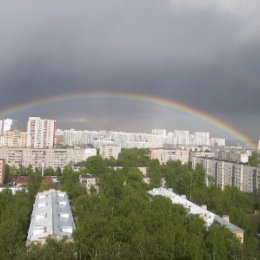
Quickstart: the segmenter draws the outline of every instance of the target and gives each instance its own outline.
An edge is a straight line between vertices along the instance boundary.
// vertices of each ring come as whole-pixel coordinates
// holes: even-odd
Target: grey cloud
[[[225,120],[239,122],[238,127],[245,129],[243,120],[236,120],[245,113],[253,122],[260,111],[260,88],[259,67],[260,59],[259,37],[256,29],[260,19],[256,14],[260,8],[258,2],[253,1],[247,9],[243,0],[240,4],[232,0],[220,1],[215,0],[199,1],[198,8],[189,0],[169,0],[157,1],[153,0],[131,1],[112,0],[108,2],[103,0],[91,1],[60,1],[62,0],[28,1],[0,1],[0,90],[5,94],[0,96],[0,109],[43,97],[71,92],[88,91],[116,91],[140,93],[168,98],[188,104]],[[103,101],[98,108],[109,119],[112,125],[117,123],[108,115],[117,111],[118,107],[108,106]],[[80,114],[81,119],[83,107],[72,108],[66,115],[71,116]],[[53,114],[48,106],[38,110],[44,114]],[[151,108],[138,106],[145,116]],[[56,113],[62,118],[66,113],[55,108]],[[118,113],[122,126],[126,117]],[[144,120],[139,120],[134,127],[139,128]],[[165,125],[159,117],[160,112],[156,123]],[[252,129],[248,123],[248,131],[252,135]],[[124,114],[123,103],[119,109]],[[133,118],[136,111],[129,112]],[[179,117],[178,121],[186,127]],[[170,113],[166,112],[162,118]],[[143,129],[148,124],[143,124]]]

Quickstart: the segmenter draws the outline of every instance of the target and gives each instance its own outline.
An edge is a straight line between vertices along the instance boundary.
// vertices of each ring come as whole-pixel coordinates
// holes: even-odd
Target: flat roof
[[[37,194],[34,205],[29,230],[28,229],[27,243],[40,241],[44,241],[48,236],[55,237],[62,237],[66,236],[70,239],[75,228],[75,224],[73,218],[67,194],[64,192],[53,190],[48,190]]]

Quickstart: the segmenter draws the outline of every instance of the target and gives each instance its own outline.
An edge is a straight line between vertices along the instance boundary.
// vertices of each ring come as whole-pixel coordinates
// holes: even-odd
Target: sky
[[[148,131],[152,128],[199,130],[209,130],[216,136],[227,135],[222,130],[193,117],[159,105],[136,101],[101,98],[61,101],[19,110],[9,115],[1,115],[1,111],[17,105],[52,96],[73,93],[100,91],[111,93],[117,92],[141,94],[170,99],[198,109],[221,120],[254,139],[260,139],[260,15],[260,0],[254,0],[87,0],[0,0],[0,116],[5,117],[12,117],[22,122],[26,121],[28,116],[39,116],[56,119],[60,128],[123,130],[124,131]]]

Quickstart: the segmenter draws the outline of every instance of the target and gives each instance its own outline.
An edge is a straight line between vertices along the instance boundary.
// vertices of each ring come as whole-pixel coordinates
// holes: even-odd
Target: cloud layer
[[[230,123],[254,138],[259,138],[260,124],[255,121],[260,111],[260,49],[259,41],[260,34],[259,1],[211,0],[165,0],[161,1],[153,0],[113,0],[109,1],[101,0],[80,0],[10,1],[0,0],[0,33],[1,37],[0,54],[0,90],[4,94],[0,96],[0,109],[43,97],[71,92],[88,91],[114,91],[140,93],[168,98],[196,107]],[[131,104],[140,108],[138,113],[130,106],[126,107],[122,104],[114,105],[104,99],[94,111],[87,102],[70,107],[70,110],[56,108],[54,112],[49,106],[34,109],[25,113],[38,113],[62,118],[66,116],[81,119],[73,123],[81,127],[89,127],[91,122],[95,121],[98,127],[113,129],[120,126],[130,127],[126,114],[131,118],[149,114],[153,107]],[[169,112],[159,112],[148,118],[150,125],[164,126],[163,121],[174,122],[171,127],[187,127],[180,115],[174,114],[175,120],[161,120],[169,116]],[[131,120],[131,129],[145,128],[149,123],[140,118],[135,122]],[[113,117],[115,113],[120,120],[117,124]],[[68,104],[63,103],[59,106],[69,107]],[[82,120],[85,115],[88,120]],[[97,118],[99,114],[100,124]]]

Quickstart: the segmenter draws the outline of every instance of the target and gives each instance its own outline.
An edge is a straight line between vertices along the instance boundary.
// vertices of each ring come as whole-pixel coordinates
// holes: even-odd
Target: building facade
[[[16,130],[12,131],[7,131],[0,133],[0,147],[13,147],[11,148],[20,147],[26,147],[27,137],[27,132],[23,132]]]
[[[0,159],[0,185],[2,185],[4,183],[5,179],[5,160],[4,159]]]
[[[198,164],[202,165],[206,172],[207,176],[211,176],[214,180],[215,184],[223,189],[227,186],[233,186],[237,187],[240,191],[247,192],[251,193],[260,188],[260,167],[254,167],[242,164],[224,161],[206,158],[192,156],[192,166],[194,170]]]
[[[5,159],[5,161],[8,165],[17,167],[23,166],[27,167],[32,166],[33,169],[39,169],[49,167],[51,167],[55,169],[59,168],[64,169],[64,167],[71,163],[71,164],[78,163],[86,159],[85,154],[85,149],[53,149],[55,148],[49,149],[44,149],[22,148],[0,148],[0,158]]]
[[[101,157],[105,159],[109,159],[111,158],[118,159],[119,154],[121,151],[121,147],[119,146],[108,145],[104,145],[100,147],[100,151],[99,152]]]
[[[41,117],[29,117],[28,123],[27,126],[27,147],[32,148],[53,148],[54,144],[56,122],[55,120],[43,119],[39,118]]]
[[[161,164],[165,164],[169,161],[179,161],[183,164],[185,164],[189,162],[190,158],[190,152],[189,150],[177,149],[150,149],[150,159],[155,160],[159,160],[160,165]]]

